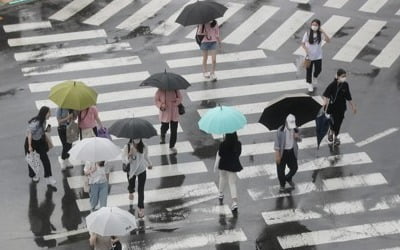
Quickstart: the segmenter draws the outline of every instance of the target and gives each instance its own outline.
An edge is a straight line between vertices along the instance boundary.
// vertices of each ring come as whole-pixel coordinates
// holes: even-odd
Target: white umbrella
[[[76,143],[69,151],[70,157],[73,159],[93,162],[114,160],[118,158],[121,153],[121,149],[117,146],[110,140],[106,138],[96,137],[92,137],[90,138],[86,138]]]
[[[131,231],[137,228],[135,216],[128,212],[117,207],[103,207],[98,210],[92,213],[86,217],[86,223],[88,231],[96,233],[102,236],[115,236],[126,235]]]

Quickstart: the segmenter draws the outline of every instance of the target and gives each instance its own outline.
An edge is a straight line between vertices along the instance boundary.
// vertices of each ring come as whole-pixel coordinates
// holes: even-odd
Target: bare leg
[[[214,50],[210,51],[210,52],[212,59],[212,67],[211,74],[214,74],[216,69],[216,50]]]
[[[207,67],[208,51],[206,50],[202,50],[203,59],[202,63],[203,69],[203,74],[207,74],[208,70]]]

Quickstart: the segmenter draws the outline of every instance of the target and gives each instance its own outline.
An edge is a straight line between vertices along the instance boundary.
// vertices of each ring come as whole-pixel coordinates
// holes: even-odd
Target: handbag
[[[107,128],[106,127],[102,127],[97,130],[98,134],[97,138],[98,137],[107,138],[107,139],[112,140],[111,136]]]
[[[67,143],[69,143],[71,144],[79,139],[79,128],[77,123],[73,121],[66,126],[66,133]]]
[[[201,45],[201,43],[204,38],[205,35],[201,35],[197,34],[199,32],[196,32],[195,38],[196,42],[200,47]],[[204,28],[205,28],[203,24],[202,26],[202,33],[204,33]],[[199,27],[198,28],[199,30]]]
[[[96,137],[95,132],[94,134],[93,128],[88,128],[84,129],[81,129],[82,137],[82,139],[87,138],[89,138]]]
[[[40,154],[34,151],[33,152],[26,154],[25,159],[28,164],[35,173],[35,175],[38,175],[40,170],[43,166],[43,164],[40,158]]]
[[[123,172],[127,172],[126,173],[130,172],[130,165],[129,161],[128,156],[130,149],[130,144],[128,143],[122,150],[122,161],[123,159],[122,168]],[[125,151],[126,148],[125,147],[127,147],[127,151],[126,149]]]
[[[185,114],[185,108],[183,104],[181,103],[176,107],[178,107],[178,111],[179,115],[181,115]],[[178,95],[176,90],[175,89],[176,97],[177,99],[178,97]]]
[[[303,67],[307,69],[308,68],[309,68],[311,64],[311,60],[307,57],[306,57],[303,62]]]
[[[45,138],[47,145],[47,151],[53,148],[54,146],[54,144],[53,144],[51,136],[49,132],[46,132],[45,134]]]

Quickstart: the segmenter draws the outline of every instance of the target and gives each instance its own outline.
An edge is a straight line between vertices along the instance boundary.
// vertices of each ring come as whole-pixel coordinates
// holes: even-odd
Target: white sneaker
[[[40,178],[39,177],[35,175],[36,176],[32,177],[32,181],[37,182],[39,182]]]
[[[175,147],[171,147],[173,148],[170,148],[170,152],[176,154],[177,153],[177,149]]]
[[[214,74],[216,73],[212,73],[211,72],[210,77],[212,81],[216,81],[217,79],[216,75]]]
[[[68,167],[73,167],[73,164],[68,160],[70,159],[65,159],[64,161],[65,167],[70,168]]]
[[[313,92],[314,90],[313,84],[308,84],[308,92]]]
[[[204,78],[209,79],[210,78],[210,74],[208,72],[204,72],[203,75]]]
[[[51,176],[49,177],[44,178],[46,179],[46,184],[48,185],[55,186],[56,182],[56,180]]]
[[[318,84],[318,78],[313,77],[312,84],[313,82],[314,86]]]

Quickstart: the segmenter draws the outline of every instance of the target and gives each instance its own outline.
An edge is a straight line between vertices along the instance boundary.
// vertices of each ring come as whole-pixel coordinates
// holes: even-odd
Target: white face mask
[[[133,141],[136,145],[137,144],[140,142],[140,139],[133,139]]]
[[[316,25],[312,25],[311,28],[313,31],[317,31],[318,30],[318,26]]]
[[[341,77],[337,80],[340,82],[345,82],[347,78],[345,77]]]

